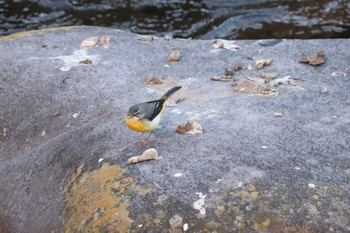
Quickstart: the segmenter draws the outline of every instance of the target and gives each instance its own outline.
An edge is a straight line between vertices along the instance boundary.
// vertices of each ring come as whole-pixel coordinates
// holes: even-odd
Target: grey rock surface
[[[0,158],[0,232],[182,232],[187,229],[191,232],[350,232],[349,210],[350,152],[350,40],[300,40],[223,42],[222,46],[231,49],[213,48],[211,40],[165,40],[159,37],[149,40],[128,32],[96,27],[82,27],[33,32],[0,38]],[[141,134],[129,130],[123,122],[127,111],[132,104],[158,98],[176,84],[183,87],[172,98],[185,100],[165,109],[160,126],[154,133],[149,144],[141,148],[134,146],[141,138]],[[254,95],[234,92],[232,85],[245,77],[274,90],[271,94]],[[176,127],[190,119],[199,122],[204,129],[203,134],[183,135],[175,133]],[[318,67],[298,63],[301,55],[323,50],[327,61]],[[140,155],[148,148],[157,148],[160,159],[127,165],[128,158]],[[80,48],[82,41],[93,36],[105,36],[110,38],[109,43],[91,48]],[[212,76],[224,75],[224,70],[240,63],[244,69],[236,71],[229,82],[211,81]],[[260,70],[247,71],[247,66],[261,59],[272,59],[274,63]],[[163,80],[163,85],[145,86],[145,78],[152,75]],[[180,50],[181,56],[179,62],[169,63],[167,59],[171,51]],[[258,75],[275,72],[278,76],[274,81],[263,81]]]

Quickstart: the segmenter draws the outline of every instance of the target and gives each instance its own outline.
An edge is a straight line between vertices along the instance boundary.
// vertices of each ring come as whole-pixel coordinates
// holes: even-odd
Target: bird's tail
[[[176,86],[166,92],[161,98],[162,99],[167,99],[182,87],[180,86]]]

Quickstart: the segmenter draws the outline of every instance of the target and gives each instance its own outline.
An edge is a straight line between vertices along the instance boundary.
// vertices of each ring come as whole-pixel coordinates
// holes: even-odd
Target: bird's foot
[[[145,139],[141,141],[136,143],[136,147],[138,147],[139,148],[144,146],[150,143],[150,140],[149,139]]]

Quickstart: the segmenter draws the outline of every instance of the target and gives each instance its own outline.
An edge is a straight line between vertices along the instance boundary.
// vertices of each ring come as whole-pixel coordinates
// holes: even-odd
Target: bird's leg
[[[150,136],[143,141],[147,144],[150,143],[150,139],[152,135],[153,131],[153,129],[150,133]]]
[[[145,145],[144,143],[143,134],[144,134],[142,131],[141,140],[141,141],[136,143],[137,148],[138,147],[141,147]]]

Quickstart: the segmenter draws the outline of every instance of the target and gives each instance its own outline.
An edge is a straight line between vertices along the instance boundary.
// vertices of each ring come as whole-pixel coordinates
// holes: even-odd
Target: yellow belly
[[[131,129],[138,132],[148,132],[153,130],[159,125],[155,125],[150,122],[147,120],[139,120],[135,118],[134,117],[129,119],[127,116],[125,120],[127,126]]]

